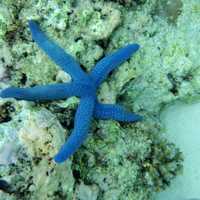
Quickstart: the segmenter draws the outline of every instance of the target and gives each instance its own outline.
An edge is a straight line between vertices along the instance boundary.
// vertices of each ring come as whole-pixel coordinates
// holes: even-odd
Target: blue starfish
[[[80,102],[75,117],[74,128],[68,139],[60,149],[54,159],[58,163],[63,162],[71,156],[81,145],[87,136],[91,120],[93,116],[99,119],[111,119],[120,121],[131,122],[139,121],[143,118],[138,115],[125,111],[120,105],[104,104],[99,103],[96,96],[97,89],[111,71],[128,59],[134,53],[139,49],[139,44],[130,44],[107,56],[98,62],[93,70],[88,75],[84,72],[74,58],[68,54],[60,47],[48,38],[41,30],[37,22],[30,20],[29,25],[32,34],[32,38],[45,53],[58,65],[66,72],[72,76],[73,81],[69,83],[65,83],[51,84],[43,86],[37,86],[30,88],[22,88],[10,87],[1,91],[0,97],[5,98],[14,98],[18,100],[37,101],[43,101],[64,99],[73,96],[80,97]]]

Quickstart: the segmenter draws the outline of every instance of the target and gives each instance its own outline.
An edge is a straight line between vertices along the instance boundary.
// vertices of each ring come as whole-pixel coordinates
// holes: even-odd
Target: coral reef
[[[0,114],[1,124],[0,153],[3,152],[3,165],[0,165],[0,178],[5,180],[14,187],[12,196],[0,191],[2,200],[29,199],[47,199],[51,200],[65,198],[69,199],[112,200],[151,200],[155,192],[165,189],[170,183],[181,171],[183,158],[179,150],[161,136],[164,128],[159,119],[160,112],[164,106],[178,99],[190,101],[198,97],[200,86],[199,76],[200,72],[199,48],[200,38],[200,15],[199,1],[193,0],[159,1],[155,0],[137,1],[132,5],[124,5],[122,1],[95,0],[43,1],[7,0],[0,3],[0,51],[5,53],[0,55],[0,68],[1,88],[13,85],[21,87],[25,87],[49,83],[62,82],[69,78],[58,69],[36,46],[31,39],[29,31],[26,27],[28,19],[37,19],[45,30],[65,49],[85,66],[84,70],[89,71],[93,65],[105,55],[129,43],[137,43],[141,45],[141,51],[111,74],[109,79],[102,85],[99,91],[98,99],[105,103],[121,103],[130,110],[141,113],[145,116],[144,122],[140,124],[127,124],[110,121],[94,122],[90,132],[94,136],[89,138],[79,152],[75,154],[71,160],[61,165],[56,165],[50,160],[72,128],[73,119],[78,100],[76,98],[50,103],[18,103],[13,100],[1,100],[1,107]],[[16,144],[16,148],[12,149],[4,146],[12,134],[17,136],[12,144]],[[5,154],[4,148],[8,148],[12,159]]]

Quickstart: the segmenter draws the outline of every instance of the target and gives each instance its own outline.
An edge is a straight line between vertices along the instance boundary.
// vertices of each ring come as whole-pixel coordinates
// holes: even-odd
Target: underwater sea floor
[[[0,200],[58,200],[62,199],[73,200],[152,200],[155,193],[166,189],[172,184],[170,188],[156,197],[165,200],[199,198],[198,183],[198,129],[199,105],[193,109],[193,105],[187,109],[187,105],[176,105],[168,108],[163,114],[163,124],[160,123],[160,112],[163,107],[177,101],[199,99],[200,83],[200,47],[200,0],[73,0],[63,1],[53,0],[49,1],[21,0],[0,0],[0,89],[12,86],[23,88],[56,83],[69,82],[71,77],[58,68],[38,47],[32,39],[30,31],[27,24],[28,20],[34,20],[38,22],[45,33],[78,61],[86,72],[90,72],[101,58],[128,44],[135,43],[140,45],[138,52],[112,73],[99,89],[98,98],[102,103],[119,104],[125,107],[129,111],[142,115],[145,119],[140,123],[120,123],[110,120],[104,121],[96,120],[91,125],[90,136],[74,156],[62,165],[58,165],[50,161],[60,147],[69,136],[73,128],[74,116],[79,102],[78,98],[70,98],[66,100],[41,103],[35,102],[17,101],[13,99],[0,99],[0,180],[6,181],[11,187],[12,195],[6,191],[0,191]],[[183,151],[185,160],[183,175],[179,175],[182,169],[182,155],[180,151]],[[164,123],[167,129],[163,137]]]
[[[179,176],[174,180],[169,188],[163,192],[158,194],[156,200],[171,200],[194,199],[200,199],[200,191],[199,187],[200,183],[200,172],[199,168],[200,164],[200,156],[199,158],[200,150],[200,144],[199,146],[200,138],[200,102],[189,105],[181,103],[177,103],[168,107],[162,114],[161,118],[166,127],[166,137],[172,142],[173,142],[180,148],[184,155],[184,163],[183,174]]]

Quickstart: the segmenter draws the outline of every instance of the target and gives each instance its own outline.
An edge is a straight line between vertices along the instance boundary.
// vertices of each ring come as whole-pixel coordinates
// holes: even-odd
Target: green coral
[[[199,18],[192,9],[196,8],[196,2],[188,3],[186,1],[182,9],[182,13],[178,19],[176,25],[168,25],[168,18],[159,18],[160,28],[159,32],[155,30],[152,37],[151,31],[155,28],[154,22],[145,22],[144,26],[147,26],[148,32],[149,37],[148,41],[144,35],[136,35],[135,40],[139,42],[143,48],[131,63],[135,66],[137,66],[138,76],[139,77],[130,82],[125,92],[126,94],[124,98],[128,101],[134,102],[133,107],[133,111],[141,108],[151,113],[158,113],[164,105],[178,99],[195,99],[198,95],[198,91],[200,86],[197,80],[200,62],[195,55],[199,55],[200,51],[197,44],[200,39],[197,28],[195,29],[189,21],[193,21],[198,25],[200,22]],[[113,39],[114,41],[119,40],[120,30]],[[195,42],[191,41],[191,37],[195,38]],[[191,14],[187,13],[190,8]],[[150,27],[154,27],[151,30]]]
[[[85,152],[78,152],[75,161],[74,170],[80,174],[80,179],[85,181],[87,183],[95,183],[100,187],[100,191],[99,195],[100,199],[124,199],[128,196],[131,199],[151,199],[152,193],[160,190],[166,188],[174,177],[182,171],[182,155],[178,149],[176,149],[174,145],[168,142],[160,136],[155,128],[156,123],[150,121],[147,123],[143,123],[142,125],[132,126],[127,126],[125,129],[121,128],[119,124],[112,122],[100,123],[98,127],[99,130],[89,140],[86,145],[87,151]]]
[[[5,132],[10,126],[18,133],[21,146],[16,162],[12,167],[5,166],[0,168],[1,175],[14,186],[14,191],[19,191],[10,196],[3,193],[2,199],[60,199],[64,198],[71,199],[109,200],[113,199],[120,200],[149,200],[153,198],[153,193],[165,189],[182,170],[182,155],[177,148],[162,137],[164,128],[159,119],[162,107],[176,100],[192,100],[198,97],[200,86],[199,76],[200,72],[199,48],[200,38],[199,34],[200,20],[199,14],[200,8],[198,1],[194,0],[160,1],[156,0],[136,1],[81,0],[59,1],[55,0],[49,1],[20,1],[8,0],[0,3],[0,68],[1,88],[9,85],[26,86],[56,82],[70,81],[70,77],[62,72],[36,45],[32,40],[27,25],[27,19],[35,19],[39,21],[44,31],[78,60],[88,72],[101,57],[129,43],[139,43],[141,47],[137,53],[117,70],[112,73],[109,80],[103,83],[99,91],[99,100],[108,103],[121,103],[130,110],[144,115],[145,121],[135,124],[126,124],[109,121],[94,122],[91,128],[93,134],[71,160],[63,165],[56,165],[51,162],[51,158],[56,152],[66,136],[73,127],[73,115],[79,100],[74,98],[63,101],[48,103],[19,103],[13,100],[1,101],[0,119],[2,123],[0,131]],[[2,137],[0,145],[6,142]]]

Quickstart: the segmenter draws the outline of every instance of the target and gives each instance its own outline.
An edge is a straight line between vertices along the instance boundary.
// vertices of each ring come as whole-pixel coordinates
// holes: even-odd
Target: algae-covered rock
[[[198,9],[198,3],[195,1],[189,2],[183,1],[182,13],[177,20],[176,24],[170,25],[167,18],[158,18],[159,31],[156,31],[155,21],[144,21],[148,31],[147,33],[140,35],[135,35],[135,40],[141,44],[142,48],[138,55],[131,59],[131,63],[133,66],[137,66],[136,71],[138,74],[138,78],[134,79],[129,85],[126,90],[127,98],[123,97],[129,101],[134,102],[133,110],[141,109],[148,110],[148,112],[155,113],[159,112],[164,105],[177,99],[183,99],[196,98],[198,95],[198,91],[200,86],[197,80],[199,76],[199,59],[196,58],[200,53],[200,51],[197,44],[200,39],[197,26],[200,22],[196,9]],[[126,27],[120,29],[113,38],[113,43],[121,37],[121,40],[127,40],[127,38],[123,38],[119,32],[123,32]],[[152,29],[155,29],[153,36],[151,32]],[[194,21],[195,25],[189,22]],[[147,40],[145,35],[149,35]],[[190,39],[195,37],[195,41]],[[189,14],[189,9],[192,12]]]
[[[56,165],[52,160],[52,158],[58,150],[61,145],[64,141],[65,136],[65,132],[53,114],[45,109],[34,111],[24,108],[22,112],[18,115],[10,122],[1,124],[0,128],[2,136],[0,146],[0,171],[2,171],[2,176],[12,187],[12,191],[11,199],[57,199],[68,198],[72,200],[74,180],[72,176],[72,172],[70,168],[71,164],[70,162],[60,165]],[[4,199],[8,199],[7,195],[2,193]]]
[[[89,185],[89,186],[82,183],[77,187],[77,189],[76,194],[77,192],[77,198],[81,200],[88,200],[88,199],[92,200],[96,200],[98,198],[99,188],[95,185]]]
[[[128,195],[128,199],[151,199],[152,192],[166,188],[171,181],[182,169],[182,156],[178,149],[172,144],[168,142],[157,134],[158,129],[155,129],[155,123],[150,122],[135,126],[127,126],[124,130],[119,124],[112,122],[105,122],[99,124],[97,133],[92,136],[88,141],[86,145],[88,151],[82,152],[78,151],[78,156],[75,157],[75,170],[77,174],[80,174],[80,179],[90,183],[96,183],[100,189],[99,196],[103,199],[126,199]]]
[[[13,16],[12,13],[12,9],[9,7],[3,4],[1,4],[0,11],[0,42],[1,40],[5,35],[7,29],[9,29],[9,27],[12,23]]]
[[[90,71],[97,61],[104,56],[129,43],[138,43],[141,47],[139,51],[110,75],[106,82],[101,85],[98,96],[99,100],[106,103],[121,103],[130,110],[144,116],[144,120],[136,124],[128,124],[109,121],[95,121],[91,126],[90,137],[73,157],[62,165],[57,165],[51,160],[73,127],[73,118],[78,102],[76,98],[50,103],[19,103],[14,100],[1,101],[0,119],[1,123],[0,130],[2,134],[0,141],[1,159],[0,178],[4,179],[14,187],[11,195],[1,192],[3,199],[49,199],[114,200],[149,200],[153,198],[153,193],[165,189],[182,170],[182,155],[177,147],[162,137],[164,128],[159,119],[160,112],[163,106],[168,104],[177,99],[186,100],[191,100],[198,97],[200,86],[199,76],[200,34],[199,36],[200,18],[199,14],[200,9],[199,2],[195,0],[160,1],[156,0],[137,1],[105,0],[34,1],[21,1],[7,0],[0,3],[0,75],[2,88],[12,85],[24,87],[57,82],[71,81],[70,77],[62,72],[39,48],[32,40],[27,24],[28,19],[37,19],[45,33],[77,59],[86,71]],[[12,132],[16,136],[12,142],[9,138]],[[5,144],[9,141],[9,145]]]

